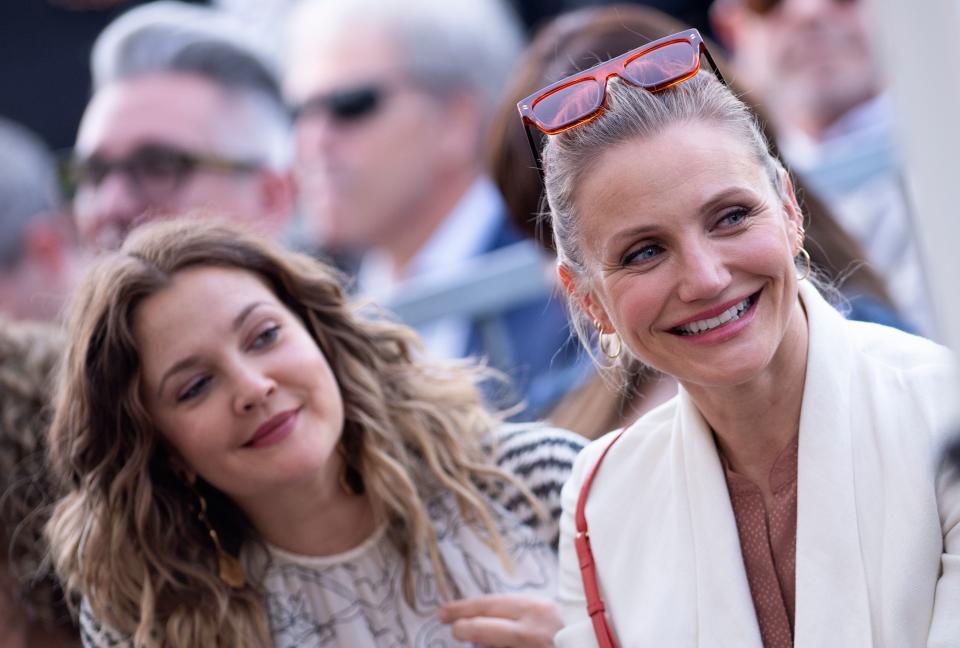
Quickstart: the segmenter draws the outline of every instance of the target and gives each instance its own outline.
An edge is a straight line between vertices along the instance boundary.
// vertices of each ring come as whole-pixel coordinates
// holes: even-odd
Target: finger
[[[440,617],[443,622],[450,623],[461,618],[485,616],[512,619],[519,619],[524,611],[530,606],[533,599],[530,595],[506,594],[490,594],[445,603],[440,610]]]
[[[522,641],[523,630],[518,622],[508,619],[484,617],[474,617],[457,620],[452,626],[452,631],[454,638],[460,641],[483,645],[492,648],[507,648],[524,645]]]

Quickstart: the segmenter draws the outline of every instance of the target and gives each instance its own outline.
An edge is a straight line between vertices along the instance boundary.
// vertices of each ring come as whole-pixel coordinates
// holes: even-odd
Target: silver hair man
[[[164,0],[135,8],[111,23],[96,41],[91,58],[95,92],[81,121],[76,147],[78,187],[73,206],[83,240],[103,248],[118,244],[128,229],[142,220],[166,213],[204,209],[249,222],[272,234],[278,234],[292,210],[292,191],[288,171],[291,159],[290,124],[271,62],[252,35],[244,31],[229,15],[217,9]]]
[[[500,263],[484,256],[503,251],[524,238],[509,222],[502,196],[484,172],[483,144],[523,41],[520,23],[503,0],[357,0],[350,2],[307,0],[292,14],[284,78],[285,92],[296,113],[296,173],[305,220],[318,246],[360,253],[357,287],[362,294],[394,304],[399,294],[417,294],[407,281],[435,287],[469,266],[471,279],[484,274],[481,269]],[[463,301],[435,309],[445,315],[416,323],[429,351],[439,357],[483,356],[515,379],[532,412],[560,392],[560,371],[576,360],[562,303],[547,290],[491,305],[469,303],[475,293],[457,286],[445,294],[463,295]]]

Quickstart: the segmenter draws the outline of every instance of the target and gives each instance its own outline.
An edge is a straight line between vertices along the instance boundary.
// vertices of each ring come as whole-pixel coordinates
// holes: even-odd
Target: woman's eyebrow
[[[166,371],[160,381],[157,392],[158,398],[162,396],[164,384],[172,375],[193,367],[199,363],[199,357],[195,355],[191,355],[176,362]],[[258,301],[251,303],[244,307],[234,319],[231,325],[231,330],[235,332],[239,330],[249,315],[258,307],[266,304],[266,302]]]

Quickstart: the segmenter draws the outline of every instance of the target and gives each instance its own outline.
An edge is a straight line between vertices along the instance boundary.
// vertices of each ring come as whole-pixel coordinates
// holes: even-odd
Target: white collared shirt
[[[381,249],[372,250],[364,255],[358,273],[358,291],[366,298],[381,301],[393,295],[400,284],[406,280],[449,271],[468,259],[486,251],[503,219],[504,206],[502,198],[492,181],[487,176],[480,176],[463,195],[460,200],[406,267],[398,270],[388,252]],[[466,353],[471,323],[465,318],[450,317],[436,320],[417,328],[429,353],[437,357],[446,358],[462,357]]]

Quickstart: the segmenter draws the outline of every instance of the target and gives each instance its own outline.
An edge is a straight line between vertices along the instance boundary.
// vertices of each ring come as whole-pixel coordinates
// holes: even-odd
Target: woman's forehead
[[[134,330],[139,342],[146,344],[153,338],[177,338],[176,332],[183,331],[191,335],[210,330],[217,330],[230,326],[236,316],[251,303],[258,302],[276,304],[279,300],[258,274],[243,269],[214,266],[196,266],[175,272],[167,286],[144,300],[138,307],[134,315]]]
[[[633,138],[610,147],[600,155],[582,176],[574,196],[574,200],[583,225],[606,215],[629,213],[644,206],[660,210],[707,203],[717,193],[739,186],[750,187],[757,191],[765,191],[770,183],[765,169],[748,143],[727,129],[704,121],[691,124],[675,125],[653,136]]]

